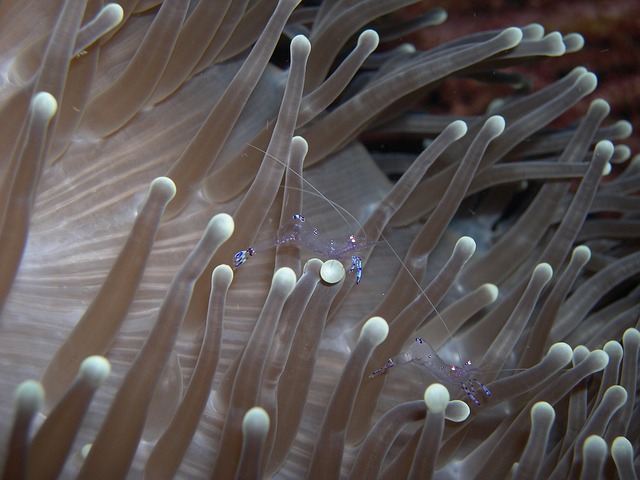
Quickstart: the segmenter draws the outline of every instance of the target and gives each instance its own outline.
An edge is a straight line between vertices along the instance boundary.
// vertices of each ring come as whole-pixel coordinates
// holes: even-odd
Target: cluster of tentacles
[[[609,105],[597,98],[574,125],[556,129],[554,121],[595,90],[596,76],[578,66],[556,82],[529,92],[516,65],[568,54],[583,47],[580,34],[546,33],[539,24],[469,35],[422,52],[409,45],[388,46],[411,32],[443,22],[447,14],[438,8],[410,21],[390,14],[416,0],[337,1],[306,5],[293,0],[220,1],[128,0],[119,5],[82,0],[30,1],[6,0],[0,4],[0,146],[0,410],[5,478],[267,478],[543,478],[568,478],[587,473],[635,479],[640,432],[637,392],[640,253],[638,249],[640,171],[628,147],[614,143],[632,134],[628,121],[608,122]],[[361,282],[322,259],[308,259],[295,241],[278,245],[234,272],[230,266],[235,253],[276,232],[296,214],[305,214],[331,239],[354,233],[372,246],[358,254],[366,273]],[[462,118],[432,115],[424,100],[433,87],[456,76],[512,87],[512,96],[496,99],[490,111]],[[451,364],[461,364],[458,353],[474,360],[473,379],[492,393],[475,404],[428,364],[402,367],[371,379],[369,374],[417,338],[422,337]],[[284,43],[290,51],[286,71],[270,63]]]

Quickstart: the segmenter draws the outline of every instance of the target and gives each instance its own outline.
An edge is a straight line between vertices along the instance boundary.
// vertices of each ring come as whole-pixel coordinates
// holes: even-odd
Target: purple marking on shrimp
[[[352,256],[352,264],[349,270],[350,274],[356,271],[356,284],[359,284],[361,278],[362,270],[362,261],[361,257],[357,256]]]
[[[255,252],[253,248],[249,246],[247,250],[242,250],[236,253],[234,257],[234,264],[236,268],[245,263],[250,255],[252,257]]]
[[[425,340],[418,337],[413,345],[409,349],[389,359],[382,368],[376,370],[369,375],[370,378],[386,373],[392,368],[397,365],[403,365],[411,362],[424,367],[437,379],[445,384],[459,384],[463,390],[478,407],[480,403],[476,397],[476,392],[474,383],[479,386],[487,397],[491,397],[491,393],[488,388],[473,376],[473,370],[469,359],[462,367],[445,363]]]
[[[325,258],[343,261],[351,259],[350,273],[356,272],[356,284],[360,282],[362,274],[362,258],[353,253],[375,246],[376,242],[371,242],[351,234],[346,241],[340,242],[320,236],[318,230],[300,214],[294,214],[292,218],[293,222],[282,225],[276,233],[274,245],[293,245],[315,253]],[[254,256],[255,250],[252,246],[246,250],[242,250],[236,253],[234,259],[234,266],[238,267],[246,262],[249,256]]]

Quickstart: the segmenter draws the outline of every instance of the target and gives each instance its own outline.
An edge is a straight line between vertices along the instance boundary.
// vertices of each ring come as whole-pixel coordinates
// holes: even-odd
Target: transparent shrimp
[[[490,398],[491,394],[488,388],[473,376],[473,370],[469,359],[462,367],[450,364],[446,364],[423,338],[418,337],[409,349],[389,359],[383,367],[372,372],[369,377],[371,378],[386,373],[395,366],[413,363],[421,366],[425,368],[438,380],[444,384],[459,384],[463,390],[478,407],[480,403],[476,397],[476,392],[475,385],[481,388],[486,396]]]
[[[365,239],[350,235],[345,241],[339,242],[332,239],[328,239],[320,235],[317,229],[300,214],[294,214],[291,222],[282,225],[276,233],[275,241],[271,242],[273,246],[288,245],[294,245],[329,259],[344,261],[350,258],[351,262],[350,273],[356,272],[356,283],[360,283],[362,272],[362,260],[360,256],[353,254],[375,245],[375,242],[370,242]],[[234,264],[236,268],[245,263],[249,257],[254,255],[257,247],[249,247],[238,252],[234,255]]]

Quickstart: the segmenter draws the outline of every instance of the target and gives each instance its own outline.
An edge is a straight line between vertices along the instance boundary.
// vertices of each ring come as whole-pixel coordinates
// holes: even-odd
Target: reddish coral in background
[[[640,137],[637,133],[640,126],[640,66],[637,52],[640,45],[640,18],[637,14],[638,2],[631,0],[609,2],[602,0],[579,1],[573,0],[562,2],[547,0],[496,0],[461,2],[445,0],[436,5],[447,10],[449,17],[442,25],[421,30],[412,40],[419,49],[428,49],[466,34],[513,25],[523,26],[532,23],[541,23],[547,32],[556,30],[564,34],[573,32],[580,33],[585,38],[585,47],[577,53],[539,62],[530,67],[524,65],[517,70],[526,73],[536,88],[551,83],[564,75],[577,65],[581,65],[598,75],[599,87],[592,97],[605,99],[611,106],[611,118],[629,120],[634,127],[634,134],[626,142],[635,153],[640,148]],[[428,107],[437,111],[463,115],[483,111],[495,97],[495,90],[489,93],[483,84],[462,79],[453,79],[444,83],[430,98],[437,105]],[[574,108],[570,117],[565,116],[559,121],[568,122],[584,114],[590,102],[584,102]],[[417,14],[435,6],[433,2],[424,2],[412,9],[411,14]],[[510,92],[505,88],[505,95]]]

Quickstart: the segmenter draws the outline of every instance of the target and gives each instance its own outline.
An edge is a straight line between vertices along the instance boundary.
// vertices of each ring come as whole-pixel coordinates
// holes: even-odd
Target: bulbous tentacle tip
[[[580,245],[575,248],[572,253],[572,259],[579,260],[581,264],[586,264],[590,260],[591,256],[591,251],[589,247],[584,245]]]
[[[566,53],[566,45],[564,44],[563,37],[559,32],[551,32],[544,39],[547,45],[548,51],[548,56],[560,56]]]
[[[110,20],[110,22],[114,27],[120,24],[124,18],[124,10],[122,6],[116,3],[108,3],[103,7],[101,11],[101,15],[107,16]]]
[[[270,418],[268,413],[261,407],[253,407],[244,415],[242,425],[243,433],[246,437],[249,433],[256,435],[266,435],[270,427]]]
[[[166,177],[157,177],[151,182],[150,186],[150,190],[153,192],[157,191],[167,197],[169,201],[175,196],[176,192],[176,186],[174,182],[170,178]]]
[[[585,439],[583,446],[583,455],[587,460],[587,457],[591,458],[600,459],[604,459],[607,453],[607,444],[605,440],[601,437],[597,435],[591,435]],[[582,478],[588,478],[587,476]]]
[[[503,30],[499,35],[504,38],[506,45],[507,43],[506,49],[513,48],[519,44],[523,37],[523,32],[520,28],[516,27],[510,27]]]
[[[308,56],[311,50],[311,44],[309,40],[306,36],[302,35],[296,35],[292,40],[290,45],[291,55],[298,54]]]
[[[603,347],[603,350],[611,357],[622,357],[624,351],[621,344],[618,341],[612,340],[606,343]]]
[[[357,43],[358,47],[363,47],[369,52],[373,52],[379,44],[379,35],[376,31],[371,29],[364,30],[359,36]]]
[[[553,268],[548,263],[544,262],[539,264],[535,267],[533,272],[533,276],[538,277],[543,284],[547,284],[551,279],[553,275]]]
[[[442,8],[437,7],[430,10],[429,14],[432,19],[431,25],[439,25],[445,22],[448,18],[448,14],[446,10]]]
[[[44,389],[39,382],[32,380],[26,380],[19,385],[16,390],[14,396],[17,410],[24,413],[35,413],[40,409],[44,401],[45,393]]]
[[[232,281],[234,276],[233,269],[229,266],[225,264],[221,264],[214,269],[212,273],[212,284],[214,288],[228,288]]]
[[[603,99],[599,98],[594,100],[593,100],[589,106],[589,113],[594,115],[605,116],[609,114],[610,110],[610,106],[608,102]]]
[[[297,149],[301,150],[301,156],[304,157],[308,151],[308,143],[303,136],[294,136],[291,142],[291,146],[292,150]]]
[[[588,355],[593,358],[596,363],[598,371],[604,369],[607,365],[609,361],[609,356],[602,350],[595,350]]]
[[[522,28],[524,34],[524,38],[528,40],[539,40],[543,38],[545,33],[545,29],[543,25],[534,22],[534,23],[529,24]]]
[[[465,136],[468,130],[468,126],[464,121],[460,120],[456,120],[447,126],[445,130],[451,130],[455,139],[457,140]]]
[[[109,361],[105,357],[96,355],[85,358],[80,366],[79,373],[79,377],[86,383],[95,389],[102,385],[109,375],[111,371],[111,366]]]
[[[566,53],[574,53],[580,51],[584,47],[585,43],[584,37],[578,33],[572,33],[564,35],[563,40],[564,46],[565,44]]]
[[[489,283],[485,283],[487,284],[484,284],[479,287],[487,296],[487,300],[490,304],[496,301],[499,295],[499,289],[495,284]]]
[[[493,138],[494,138],[503,133],[506,125],[505,118],[499,115],[495,115],[490,117],[486,120],[484,128],[488,128]]]
[[[625,404],[628,397],[627,392],[625,388],[619,385],[613,385],[606,390],[604,395],[603,402],[610,401],[616,410],[621,407]]]
[[[445,412],[445,419],[458,423],[465,421],[469,417],[470,413],[470,409],[469,405],[465,402],[461,400],[452,400],[448,402]]]
[[[58,104],[54,96],[48,92],[41,91],[34,95],[31,105],[35,115],[42,118],[45,121],[49,121],[55,114],[58,108]]]
[[[463,236],[457,241],[455,246],[455,250],[460,250],[460,254],[461,253],[470,258],[475,252],[476,248],[476,241],[472,238],[467,236]]]
[[[614,146],[612,142],[608,140],[600,140],[596,145],[594,151],[594,156],[603,156],[610,159],[613,155],[614,151]]]
[[[273,280],[272,284],[274,289],[275,288],[281,289],[286,292],[288,296],[295,287],[296,279],[296,275],[292,268],[284,267],[279,269],[274,273]]]
[[[627,345],[628,343],[633,342],[636,344],[640,343],[640,332],[638,329],[634,328],[629,328],[624,332],[623,337],[623,344]]]
[[[436,413],[444,413],[450,400],[450,395],[448,389],[443,385],[439,383],[430,384],[425,391],[424,398],[425,403],[429,411]]]
[[[573,354],[571,347],[567,343],[559,342],[554,344],[549,348],[548,355],[558,356],[561,363],[567,364],[571,361]]]
[[[576,85],[578,89],[586,95],[592,93],[596,89],[598,82],[598,78],[594,73],[586,71],[584,74],[579,77],[576,81]]]
[[[344,278],[346,274],[345,269],[343,265],[339,260],[331,259],[325,262],[324,262],[320,270],[320,275],[323,281],[329,284],[335,284],[339,282]]]
[[[534,404],[531,410],[532,423],[539,421],[543,421],[547,423],[553,422],[555,418],[555,411],[552,405],[546,402],[542,401]]]
[[[310,271],[315,271],[313,270],[320,272],[321,269],[324,264],[321,259],[315,258],[310,258],[305,264],[303,268],[303,273],[306,273]]]
[[[632,464],[633,455],[634,456],[632,443],[626,438],[622,436],[619,436],[614,439],[611,446],[611,453],[614,460],[616,464],[620,464],[624,460],[631,460],[629,463]]]
[[[364,324],[361,330],[360,339],[366,339],[376,346],[382,343],[387,337],[389,330],[388,324],[382,317],[372,317]]]
[[[235,226],[233,218],[229,215],[225,213],[221,213],[214,216],[209,222],[205,230],[205,235],[212,238],[213,243],[220,245],[230,238],[233,233]]]

